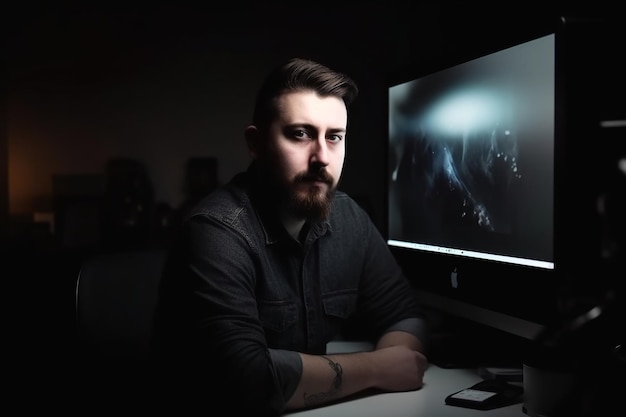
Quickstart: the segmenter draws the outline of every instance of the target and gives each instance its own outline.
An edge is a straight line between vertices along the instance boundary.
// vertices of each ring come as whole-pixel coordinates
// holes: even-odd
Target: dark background
[[[360,86],[360,96],[352,109],[342,188],[363,203],[381,230],[384,223],[386,168],[386,86],[391,78],[478,55],[544,33],[561,13],[588,16],[608,16],[614,11],[586,5],[579,10],[528,2],[431,2],[367,2],[352,6],[321,2],[308,7],[286,4],[236,4],[217,6],[146,4],[61,5],[28,2],[3,7],[5,49],[3,117],[0,133],[0,241],[2,245],[2,284],[10,329],[16,328],[18,337],[8,339],[21,363],[40,363],[37,359],[65,361],[72,355],[75,282],[82,258],[97,250],[163,245],[180,209],[248,165],[242,132],[250,120],[256,87],[275,64],[295,55],[316,59],[352,76]]]
[[[410,5],[371,2],[352,7],[323,3],[314,7],[273,5],[215,8],[207,6],[164,5],[142,6],[13,6],[13,13],[8,13],[6,131],[1,143],[6,156],[2,166],[4,221],[8,236],[27,239],[44,232],[46,215],[59,209],[56,196],[78,195],[96,197],[105,191],[113,169],[145,179],[151,203],[176,211],[189,197],[188,166],[192,158],[209,158],[204,167],[212,170],[214,183],[223,183],[249,162],[241,133],[250,120],[255,90],[269,69],[286,58],[297,55],[317,59],[356,78],[362,92],[352,112],[346,169],[341,187],[368,204],[376,223],[381,224],[384,201],[384,156],[386,149],[385,88],[390,77],[482,53],[541,33],[556,20],[556,10],[529,5],[500,7],[460,2],[418,2]],[[64,236],[63,218],[55,218],[54,233],[64,246],[83,246],[98,243],[100,230],[84,231],[78,236]],[[198,171],[203,163],[196,160]]]

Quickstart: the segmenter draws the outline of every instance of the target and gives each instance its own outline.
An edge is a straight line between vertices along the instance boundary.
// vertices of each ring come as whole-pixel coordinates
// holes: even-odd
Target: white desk
[[[468,387],[482,380],[474,369],[444,369],[431,364],[425,373],[423,387],[417,391],[377,394],[348,400],[335,404],[308,410],[288,413],[284,416],[295,417],[388,417],[451,417],[456,416],[465,417],[478,416],[489,417],[493,416],[502,417],[528,417],[522,410],[522,403],[490,410],[476,410],[447,405],[444,401],[446,396],[452,393]],[[350,345],[357,348],[348,348],[344,345],[329,345],[329,353],[362,350],[363,345]]]

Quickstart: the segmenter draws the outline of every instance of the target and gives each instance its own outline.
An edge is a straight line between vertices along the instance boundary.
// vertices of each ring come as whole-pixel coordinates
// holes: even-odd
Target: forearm
[[[302,362],[302,375],[299,385],[287,404],[287,409],[295,409],[315,406],[331,402],[370,388],[374,386],[374,368],[370,352],[356,352],[358,353],[322,355],[313,355],[301,354]]]
[[[378,348],[374,351],[343,354],[323,355],[312,355],[300,354],[302,361],[302,375],[298,386],[286,405],[287,409],[295,409],[322,405],[372,388],[388,391],[401,391],[419,389],[422,385],[423,375],[427,364],[425,356],[416,349],[415,338],[411,347],[399,343],[405,339],[403,335],[395,335],[380,340],[391,345]]]

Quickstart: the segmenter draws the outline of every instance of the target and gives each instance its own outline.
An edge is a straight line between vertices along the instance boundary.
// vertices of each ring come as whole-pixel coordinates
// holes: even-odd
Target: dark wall
[[[312,57],[354,76],[362,91],[352,110],[348,149],[342,187],[367,205],[379,226],[384,212],[386,132],[385,87],[390,76],[459,59],[539,33],[554,19],[555,11],[544,6],[503,7],[468,5],[463,2],[420,2],[415,5],[370,2],[353,7],[335,5],[324,7],[255,5],[243,7],[228,6],[219,12],[207,6],[157,6],[116,8],[112,6],[43,6],[31,8],[15,6],[8,45],[9,67],[7,146],[8,210],[18,234],[42,234],[42,226],[33,232],[26,224],[35,214],[55,211],[55,177],[105,175],[110,159],[131,158],[143,164],[152,186],[155,205],[174,209],[185,203],[185,167],[191,158],[216,158],[218,182],[224,182],[249,163],[242,133],[250,118],[255,91],[266,72],[277,63],[293,55]]]
[[[6,124],[6,101],[4,95],[0,99],[0,248],[4,243],[4,238],[8,235],[9,215],[8,170],[8,142]]]

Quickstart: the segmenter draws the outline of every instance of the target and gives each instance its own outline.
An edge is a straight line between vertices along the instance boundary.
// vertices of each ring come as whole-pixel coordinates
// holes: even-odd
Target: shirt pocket
[[[296,303],[288,301],[262,301],[258,303],[259,309],[259,317],[262,324],[263,328],[274,332],[281,333],[294,326],[298,321],[298,313]]]
[[[357,305],[357,301],[358,295],[357,290],[353,289],[343,290],[324,294],[322,300],[325,314],[328,316],[334,317],[342,319],[348,318],[351,314],[355,312]]]

